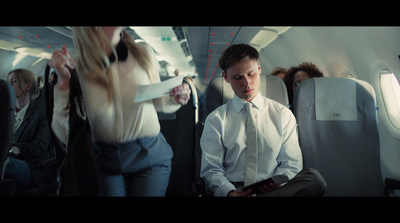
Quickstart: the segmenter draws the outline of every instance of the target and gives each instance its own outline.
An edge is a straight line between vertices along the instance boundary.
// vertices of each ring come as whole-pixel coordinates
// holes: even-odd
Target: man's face
[[[233,90],[237,96],[247,101],[251,101],[256,95],[259,91],[260,85],[260,79],[261,69],[259,61],[247,59],[248,60],[243,60],[233,65],[226,70],[227,71],[222,73],[226,81],[231,84]]]

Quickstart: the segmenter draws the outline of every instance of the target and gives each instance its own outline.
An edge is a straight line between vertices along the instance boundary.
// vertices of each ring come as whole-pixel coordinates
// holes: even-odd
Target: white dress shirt
[[[15,118],[13,132],[14,130],[14,134],[15,133],[21,125],[23,120],[24,120],[25,115],[28,107],[29,107],[30,103],[30,99],[28,102],[20,111],[15,113]]]
[[[175,101],[173,97],[167,96],[145,101],[138,103],[134,103],[136,91],[138,85],[151,84],[147,73],[138,63],[129,51],[126,63],[130,64],[123,69],[116,63],[111,64],[109,69],[113,69],[112,84],[113,82],[112,95],[112,102],[108,104],[107,97],[107,90],[103,87],[96,83],[87,79],[77,72],[81,87],[86,111],[91,126],[93,142],[114,143],[120,143],[129,142],[142,137],[156,136],[160,131],[160,125],[158,119],[157,111],[161,111],[165,113],[171,113],[176,111],[182,106]],[[69,109],[67,107],[69,100],[69,91],[59,91],[59,82],[54,87],[54,103],[52,127],[55,134],[63,143],[67,143],[67,135],[69,127]],[[151,56],[154,67],[154,79],[156,83],[160,81],[159,73],[157,67],[158,64],[150,47],[143,45],[147,49]],[[126,62],[119,62],[120,65]]]
[[[209,114],[206,120],[200,143],[202,150],[201,175],[205,180],[207,188],[212,190],[215,196],[226,196],[228,192],[236,188],[231,182],[243,182],[245,178],[246,156],[246,110],[245,105],[246,101],[236,96],[232,99]],[[277,174],[286,174],[290,179],[300,172],[303,167],[302,162],[302,156],[298,140],[295,117],[289,109],[279,103],[264,97],[259,93],[252,99],[253,109],[255,113],[256,123],[259,135],[258,140],[259,150],[258,161],[257,182]]]

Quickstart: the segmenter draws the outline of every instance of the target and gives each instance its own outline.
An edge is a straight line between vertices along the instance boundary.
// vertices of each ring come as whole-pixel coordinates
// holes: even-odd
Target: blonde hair
[[[30,98],[36,98],[38,95],[39,90],[35,75],[32,71],[25,69],[14,69],[16,70],[12,70],[8,73],[7,77],[14,73],[18,82],[19,87],[20,87],[23,92],[26,92],[26,84],[30,82],[32,85],[28,93],[29,93]]]
[[[108,91],[108,95],[109,103],[112,99],[112,74],[110,68],[109,70],[110,62],[108,56],[101,46],[101,42],[110,44],[109,46],[117,59],[118,59],[115,47],[111,45],[111,41],[101,28],[93,27],[73,27],[73,39],[75,47],[78,51],[78,55],[74,59],[76,66],[77,72],[85,77],[89,80],[97,83]],[[152,61],[149,54],[144,47],[139,46],[126,31],[122,31],[121,36],[122,41],[125,43],[128,49],[137,61],[140,66],[146,71],[149,77],[150,83],[154,82],[154,74]]]

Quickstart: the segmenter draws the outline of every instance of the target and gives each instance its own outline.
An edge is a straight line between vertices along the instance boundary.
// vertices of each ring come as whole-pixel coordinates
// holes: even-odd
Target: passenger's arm
[[[282,124],[282,133],[283,141],[281,149],[279,154],[277,158],[278,166],[276,171],[276,175],[281,174],[286,174],[290,180],[292,178],[303,169],[301,150],[299,144],[296,126],[296,120],[293,114],[288,108],[283,111]]]
[[[65,91],[60,90],[59,82],[58,81],[54,87],[54,102],[53,115],[51,125],[53,132],[62,143],[66,144],[67,142],[69,127],[69,90],[63,90]]]
[[[170,92],[169,96],[153,99],[153,102],[157,112],[171,113],[176,112],[182,105],[186,105],[189,99],[190,99],[190,95],[191,91],[189,86],[187,83],[183,83],[183,84],[175,88]],[[153,83],[157,83],[161,82],[159,74],[160,67],[152,49],[149,45],[144,45],[144,46],[150,57],[151,62],[153,78]]]
[[[170,93],[169,95],[174,98],[174,100],[178,103],[182,105],[186,105],[188,101],[190,98],[191,91],[189,85],[190,84],[184,83],[183,84],[179,86],[174,88]]]
[[[166,113],[172,113],[177,111],[181,106],[182,105],[186,105],[189,99],[190,99],[190,95],[191,91],[188,84],[187,83],[183,83],[183,84],[179,86],[174,88],[170,93],[169,96],[167,96],[155,99],[153,101],[157,111],[158,111]]]
[[[180,104],[176,102],[174,98],[168,95],[160,98],[153,99],[153,102],[157,112],[163,112],[168,114],[171,113],[176,112],[181,106]]]
[[[19,156],[29,160],[35,163],[39,162],[48,157],[49,153],[48,149],[51,142],[51,135],[48,124],[46,116],[43,110],[36,108],[33,113],[28,124],[26,125],[25,130],[26,132],[21,135],[20,141],[19,141],[10,145],[18,147],[20,152]]]
[[[64,45],[61,50],[57,50],[53,52],[52,56],[49,62],[48,61],[49,66],[53,68],[56,72],[58,76],[59,88],[62,91],[69,90],[69,80],[71,75],[69,71],[69,69],[73,69],[74,68],[74,64],[73,60],[69,57],[68,51],[65,45]]]
[[[57,50],[53,52],[52,57],[49,62],[49,66],[51,66],[56,72],[58,77],[58,81],[54,87],[54,101],[53,116],[51,126],[54,133],[62,143],[66,144],[68,135],[69,125],[69,97],[70,75],[69,69],[74,69],[74,62],[69,56],[67,48],[64,45],[61,50]]]
[[[235,186],[225,177],[226,172],[223,164],[224,162],[225,149],[221,139],[222,126],[219,119],[214,117],[208,116],[205,123],[200,142],[202,153],[200,176],[205,180],[206,188],[211,190],[215,196],[227,196],[229,192],[236,190]]]

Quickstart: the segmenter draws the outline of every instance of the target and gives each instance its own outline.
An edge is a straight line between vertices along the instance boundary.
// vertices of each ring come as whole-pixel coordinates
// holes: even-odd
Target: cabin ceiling
[[[3,42],[0,42],[0,48],[14,51],[21,52],[35,56],[47,58],[47,59],[51,57],[51,54],[54,50],[59,49],[64,45],[66,45],[68,49],[73,50],[72,32],[71,28],[67,27],[57,27],[31,26],[25,27],[21,26],[13,27],[0,27],[0,38]]]
[[[164,26],[160,27],[152,26],[150,27],[132,27],[125,29],[129,34],[133,36],[136,41],[145,42],[152,46],[159,61],[161,66],[167,64],[169,69],[168,74],[173,75],[173,69],[179,69],[181,75],[197,76],[202,84],[206,84],[215,76],[221,74],[221,69],[219,68],[218,61],[221,55],[226,48],[233,44],[240,43],[247,43],[260,50],[266,46],[278,36],[290,27],[264,27],[230,26],[226,27],[220,26]],[[2,26],[0,29],[0,48],[19,52],[38,57],[49,59],[53,51],[59,49],[64,45],[73,53],[74,49],[72,37],[72,31],[71,27],[65,26],[19,26],[15,27],[7,26]]]
[[[288,27],[264,27],[230,26],[226,27],[216,26],[201,27],[195,26],[197,27],[183,27],[184,30],[188,39],[196,69],[197,74],[200,79],[201,83],[206,84],[215,76],[219,75],[223,72],[219,67],[218,61],[224,50],[233,44],[246,43],[253,46],[258,50],[260,50],[265,47],[278,36],[290,28]]]
[[[39,57],[43,57],[49,59],[53,51],[59,49],[64,45],[73,53],[74,48],[73,41],[72,28],[67,26],[0,26],[0,48],[2,49],[11,50],[19,52],[24,52],[30,55]],[[137,35],[133,30],[127,29],[127,32],[135,38]],[[43,54],[37,53],[39,52]]]

